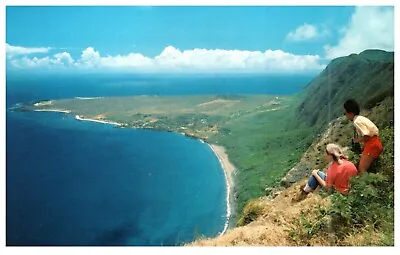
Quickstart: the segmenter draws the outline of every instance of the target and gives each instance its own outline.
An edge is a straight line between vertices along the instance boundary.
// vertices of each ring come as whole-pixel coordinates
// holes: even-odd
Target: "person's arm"
[[[322,186],[327,190],[331,189],[332,185],[332,183],[326,181],[321,178],[318,174],[318,170],[314,170],[312,173],[312,174],[316,179],[321,186]],[[326,179],[328,179],[328,175],[326,175]]]

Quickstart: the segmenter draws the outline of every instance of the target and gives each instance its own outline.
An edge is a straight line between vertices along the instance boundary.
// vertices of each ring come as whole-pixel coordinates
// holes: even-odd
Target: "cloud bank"
[[[79,58],[74,60],[68,52],[63,52],[41,58],[24,56],[20,58],[14,58],[10,60],[11,65],[17,68],[33,68],[37,67],[48,68],[62,68],[97,69],[109,69],[143,71],[175,71],[179,72],[192,71],[217,72],[224,71],[265,72],[286,72],[320,70],[326,67],[320,63],[321,58],[317,55],[297,55],[277,50],[256,51],[236,50],[210,49],[195,49],[182,51],[172,46],[168,46],[157,56],[153,58],[147,57],[139,53],[130,53],[126,55],[107,56],[103,56],[91,46],[83,50]]]
[[[326,57],[330,59],[342,56],[346,56],[352,53],[359,53],[367,49],[380,49],[390,51],[394,51],[394,9],[391,7],[380,7],[375,6],[371,7],[357,7],[348,25],[342,29],[343,35],[336,46],[327,45],[324,47],[326,52]]]
[[[6,43],[6,54],[9,56],[25,55],[29,54],[40,53],[49,53],[47,52],[51,49],[49,48],[42,47],[36,48],[29,48],[18,46],[13,46]]]

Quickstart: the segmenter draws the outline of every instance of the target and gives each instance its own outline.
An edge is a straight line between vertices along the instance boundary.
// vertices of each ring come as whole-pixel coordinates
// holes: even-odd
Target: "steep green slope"
[[[357,100],[362,108],[370,109],[378,103],[388,96],[394,96],[394,53],[377,50],[367,50],[359,54],[353,54],[347,57],[343,57],[335,59],[310,83],[307,86],[303,92],[303,99],[297,110],[298,118],[298,125],[314,126],[319,130],[332,120],[344,114],[342,106],[346,99],[351,98]]]

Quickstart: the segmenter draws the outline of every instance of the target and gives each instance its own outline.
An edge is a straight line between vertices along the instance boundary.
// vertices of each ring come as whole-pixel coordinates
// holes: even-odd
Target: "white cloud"
[[[100,66],[111,68],[126,67],[141,67],[145,68],[150,67],[155,63],[152,59],[146,57],[141,54],[135,53],[130,53],[127,55],[123,56],[119,55],[115,56],[109,56],[100,58]]]
[[[30,48],[23,47],[19,46],[13,46],[6,43],[6,54],[9,56],[24,55],[36,53],[47,53],[51,48],[46,47]]]
[[[99,52],[94,50],[94,48],[90,47],[89,47],[83,51],[81,55],[81,58],[79,59],[78,64],[83,66],[86,67],[97,67],[99,63],[100,57],[100,56]]]
[[[239,71],[250,72],[254,71],[269,72],[292,72],[297,71],[320,70],[324,68],[324,65],[320,64],[321,58],[317,55],[296,55],[278,50],[266,50],[265,52],[257,51],[210,49],[195,49],[182,51],[172,46],[168,46],[157,56],[153,58],[146,57],[139,53],[130,53],[126,55],[108,56],[102,57],[98,51],[91,47],[84,50],[78,60],[74,61],[69,53],[65,52],[56,54],[51,57],[37,58],[38,57],[31,58],[25,57],[18,60],[11,61],[12,65],[19,68],[40,67],[68,66],[78,68],[103,69],[119,69],[141,71],[202,71],[209,72],[232,71]]]
[[[36,57],[30,58],[29,58],[25,56],[23,58],[17,59],[12,59],[11,62],[12,65],[19,68],[24,68],[45,67],[67,67],[73,65],[74,61],[70,54],[66,52],[64,52],[60,53],[54,54],[52,58],[48,56],[41,58]]]
[[[54,55],[54,64],[59,65],[69,66],[73,64],[74,62],[74,61],[70,54],[66,52],[61,52],[63,53],[58,53]]]
[[[325,36],[329,34],[329,32],[326,27],[322,25],[319,29],[317,26],[305,23],[304,24],[300,26],[294,31],[289,32],[286,37],[286,40],[299,42],[300,41],[305,41]]]
[[[353,53],[359,53],[367,49],[379,49],[393,51],[394,49],[394,15],[393,8],[389,7],[382,7],[372,6],[370,7],[357,7],[348,25],[342,29],[343,33],[343,37],[339,40],[338,44],[334,46],[329,45],[325,45],[326,57],[330,59],[342,56],[346,56]]]

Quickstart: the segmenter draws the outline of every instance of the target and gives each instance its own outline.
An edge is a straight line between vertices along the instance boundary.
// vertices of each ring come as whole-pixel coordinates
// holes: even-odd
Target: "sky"
[[[390,51],[394,51],[394,8],[375,6],[365,7],[343,6],[156,6],[6,6],[6,60],[7,72],[15,70],[67,70],[71,71],[100,70],[118,70],[132,72],[189,72],[193,71],[208,72],[243,72],[292,73],[321,71],[332,58],[358,53],[367,49],[376,48]]]

